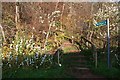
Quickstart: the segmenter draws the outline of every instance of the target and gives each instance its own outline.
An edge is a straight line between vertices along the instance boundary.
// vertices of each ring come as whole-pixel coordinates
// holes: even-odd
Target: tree
[[[94,14],[93,20],[96,20],[98,22],[104,20],[106,20],[108,17],[110,20],[110,29],[111,43],[112,46],[116,46],[117,42],[116,44],[117,40],[116,38],[118,34],[118,18],[119,20],[118,11],[118,3],[99,3],[94,5],[99,5],[100,6],[97,13]],[[103,26],[95,29],[93,30],[95,30],[94,35],[96,35],[96,39],[100,40],[96,42],[98,43],[95,44],[98,46],[100,47],[100,45],[97,45],[97,44],[101,43],[99,44],[106,42],[107,38],[106,40],[107,28],[108,27]],[[102,44],[101,47],[105,45],[103,44]]]

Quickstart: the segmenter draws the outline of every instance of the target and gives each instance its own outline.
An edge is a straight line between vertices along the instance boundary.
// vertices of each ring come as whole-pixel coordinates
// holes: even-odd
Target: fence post
[[[96,48],[93,44],[94,48],[94,50],[95,54],[94,52],[95,56],[95,67],[97,68],[98,61],[97,57],[97,53]]]

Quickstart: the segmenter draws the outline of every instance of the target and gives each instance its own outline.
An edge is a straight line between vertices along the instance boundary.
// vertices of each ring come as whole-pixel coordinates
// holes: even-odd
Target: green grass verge
[[[71,78],[71,76],[67,74],[66,75],[65,67],[64,66],[60,67],[56,66],[58,67],[54,67],[47,69],[38,69],[26,68],[22,69],[24,68],[14,69],[9,69],[5,71],[3,71],[3,78]]]
[[[101,62],[100,63],[99,61],[98,66],[97,68],[93,67],[91,68],[94,73],[99,75],[103,75],[104,77],[111,78],[119,78],[120,74],[119,76],[120,72],[120,69],[114,67],[108,68],[109,67],[105,64],[107,63]]]

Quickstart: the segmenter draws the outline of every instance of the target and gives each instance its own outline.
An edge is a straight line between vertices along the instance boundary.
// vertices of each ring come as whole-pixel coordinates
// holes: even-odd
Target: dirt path
[[[68,41],[65,41],[61,46],[65,53],[77,52],[81,51],[77,48],[77,46],[73,44]]]
[[[87,63],[89,62],[86,60],[86,56],[83,55],[79,53],[69,53],[71,54],[66,54],[67,56],[66,60],[65,58],[66,63],[64,64],[67,64],[67,71],[66,69],[67,74],[71,75],[72,76],[74,77],[72,78],[93,78],[91,79],[96,78],[96,80],[99,78],[104,80],[108,80],[102,76],[94,74],[92,71],[93,70],[90,70],[89,66],[91,65]]]
[[[88,68],[78,68],[74,69],[76,68],[72,69],[74,68],[70,69],[72,70],[71,75],[75,77],[76,78],[100,78],[104,80],[108,80],[102,76],[91,73],[93,72]]]
[[[90,69],[86,59],[86,55],[85,57],[84,55],[80,53],[80,49],[79,51],[78,48],[73,44],[68,41],[65,41],[62,45],[62,47],[65,53],[72,53],[70,55],[68,54],[69,57],[65,60],[66,62],[67,65],[68,63],[67,69],[68,67],[67,72],[67,73],[75,78],[89,78],[93,79],[94,78],[95,79],[96,77],[96,80],[99,78],[103,80],[108,80],[102,76],[94,74],[93,73]]]
[[[67,69],[68,74],[69,74],[76,78],[102,78],[104,80],[108,80],[106,79],[102,76],[94,74],[93,73],[90,69],[88,64],[87,66],[85,59],[84,61],[84,58],[86,57],[79,55],[80,56],[76,55],[78,57],[76,58],[75,56],[71,56],[71,59],[70,57],[71,60],[67,60],[71,62],[69,63],[68,61],[69,66],[68,64],[68,71]],[[78,58],[80,59],[77,59]]]

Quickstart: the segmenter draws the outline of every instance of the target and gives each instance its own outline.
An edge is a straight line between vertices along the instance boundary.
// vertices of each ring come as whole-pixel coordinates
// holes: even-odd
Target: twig
[[[1,29],[2,35],[6,43],[6,41],[5,36],[2,25],[0,23],[0,27]]]

